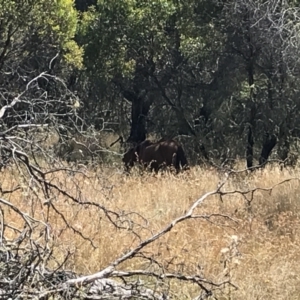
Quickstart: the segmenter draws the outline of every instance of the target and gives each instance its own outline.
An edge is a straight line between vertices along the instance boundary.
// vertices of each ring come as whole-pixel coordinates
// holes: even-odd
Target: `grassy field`
[[[155,260],[169,272],[179,272],[189,275],[199,274],[214,282],[222,282],[229,279],[238,289],[228,287],[217,292],[218,299],[300,299],[300,226],[299,222],[300,194],[300,170],[282,170],[275,166],[248,174],[243,173],[230,176],[221,191],[247,191],[257,188],[269,188],[281,182],[271,190],[256,190],[251,194],[231,193],[223,196],[215,195],[207,198],[195,211],[199,218],[187,220],[177,225],[168,233],[143,249],[143,253]],[[70,251],[72,255],[66,267],[82,274],[89,274],[99,271],[127,251],[162,229],[174,219],[186,212],[193,202],[207,192],[215,190],[219,182],[224,179],[224,174],[219,173],[214,169],[203,169],[195,166],[189,171],[175,176],[171,174],[146,174],[142,176],[137,172],[127,176],[113,168],[100,168],[96,170],[85,170],[89,178],[82,174],[59,172],[49,175],[47,179],[63,188],[81,202],[93,201],[110,210],[118,213],[118,217],[111,215],[116,224],[124,229],[114,227],[101,209],[77,204],[59,193],[53,193],[53,204],[64,215],[67,222],[91,240],[95,248],[66,225],[52,210],[47,221],[47,207],[43,205],[38,186],[35,194],[27,187],[33,184],[20,176],[17,170],[7,169],[0,174],[3,189],[10,189],[18,184],[23,188],[12,194],[6,199],[34,217],[51,223],[52,242],[58,262]],[[161,289],[169,289],[173,299],[193,299],[197,294],[198,289],[195,285],[172,280],[169,286],[162,286]],[[144,269],[156,270],[157,266],[141,258],[136,258],[125,262],[118,268],[124,270]],[[6,216],[6,221],[17,227],[22,227],[22,222],[11,210]],[[13,232],[8,230],[5,234],[9,237]],[[211,215],[209,219],[204,217]]]

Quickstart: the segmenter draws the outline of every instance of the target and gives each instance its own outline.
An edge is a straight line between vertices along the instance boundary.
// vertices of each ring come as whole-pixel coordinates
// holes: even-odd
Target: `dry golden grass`
[[[196,211],[200,215],[217,214],[230,216],[232,220],[219,216],[211,218],[210,222],[204,219],[191,219],[179,224],[170,232],[142,250],[169,270],[192,275],[201,273],[208,279],[219,283],[230,278],[239,290],[227,288],[218,294],[220,299],[300,299],[300,251],[300,224],[299,220],[300,198],[300,183],[296,179],[277,186],[271,191],[256,191],[250,205],[239,193],[222,196],[208,197]],[[79,206],[57,192],[53,205],[64,214],[70,225],[90,238],[97,248],[73,233],[55,213],[51,212],[48,221],[51,225],[55,255],[61,261],[68,250],[74,254],[66,267],[81,273],[88,274],[96,272],[105,267],[127,250],[131,249],[144,239],[161,230],[175,218],[184,213],[194,201],[207,192],[215,189],[222,176],[216,170],[194,167],[188,172],[175,176],[171,174],[146,175],[140,176],[137,171],[128,177],[117,170],[101,167],[94,173],[90,170],[89,175],[98,175],[89,179],[80,174],[58,172],[48,176],[48,180],[64,188],[71,194],[82,201],[93,201],[122,215],[116,222],[128,230],[116,229],[108,220],[102,211],[95,207]],[[300,176],[300,170],[280,170],[276,167],[269,167],[262,171],[258,171],[248,175],[242,174],[231,176],[222,191],[239,190],[245,191],[256,187],[265,188],[270,187],[286,179]],[[8,199],[23,211],[32,214],[35,218],[45,220],[46,216],[46,206],[36,199],[40,192],[36,189],[36,195],[26,189],[27,185],[16,170],[8,169],[0,174],[3,189],[9,189],[18,184],[22,183],[23,189],[10,195]],[[197,286],[171,281],[172,295],[175,299],[191,299],[196,296]],[[132,259],[121,265],[121,269],[154,269],[141,259]],[[10,211],[6,216],[6,220],[18,228],[22,225],[17,215]],[[133,235],[130,229],[134,230],[140,236]],[[13,232],[7,231],[7,235],[12,236]],[[240,243],[235,246],[237,239]]]

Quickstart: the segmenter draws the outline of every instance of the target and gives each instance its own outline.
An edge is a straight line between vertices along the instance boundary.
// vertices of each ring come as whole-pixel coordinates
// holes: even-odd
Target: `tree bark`
[[[146,128],[146,118],[148,114],[150,107],[150,103],[145,102],[145,97],[146,96],[142,95],[138,97],[134,97],[132,102],[131,117],[131,122],[132,120],[131,126],[130,135],[127,141],[133,143],[139,143],[145,140],[147,131]]]

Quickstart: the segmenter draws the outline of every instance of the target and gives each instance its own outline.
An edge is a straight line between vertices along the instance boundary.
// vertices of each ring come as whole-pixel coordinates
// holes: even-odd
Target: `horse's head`
[[[134,162],[138,161],[137,160],[137,157],[135,152],[135,148],[130,148],[123,156],[122,161],[124,164],[126,169],[129,170],[132,166],[133,168]]]

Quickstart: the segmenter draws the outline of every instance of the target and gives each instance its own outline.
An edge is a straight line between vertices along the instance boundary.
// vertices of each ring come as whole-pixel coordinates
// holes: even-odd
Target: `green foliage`
[[[66,60],[69,64],[73,65],[78,68],[82,68],[82,60],[83,50],[77,44],[73,39],[75,35],[77,26],[77,13],[73,6],[73,0],[58,0],[55,4],[55,8],[53,16],[52,23],[54,20],[53,28],[64,51],[64,56]]]
[[[0,8],[1,6],[0,17],[1,22],[0,25],[0,50],[5,48],[5,45],[9,45],[10,49],[14,51],[25,50],[23,49],[14,49],[15,41],[25,47],[30,48],[30,44],[40,45],[40,47],[46,44],[53,49],[62,50],[65,58],[68,63],[78,68],[82,68],[82,50],[73,40],[76,31],[77,21],[77,13],[73,6],[73,0],[58,0],[54,1],[42,0],[21,1],[7,0],[0,0]],[[30,51],[36,51],[36,49],[27,49]]]
[[[85,48],[85,65],[91,72],[109,80],[117,74],[128,76],[132,73],[136,65],[150,58],[156,63],[166,64],[170,53],[174,48],[175,44],[179,42],[180,50],[189,57],[199,56],[205,47],[212,44],[212,40],[215,36],[217,30],[213,28],[213,21],[219,13],[217,5],[205,0],[200,2],[193,0],[186,1],[162,0],[157,1],[115,0],[111,1],[99,0],[96,7],[92,7],[82,14],[77,36],[77,40]],[[174,30],[178,32],[180,41],[175,41]],[[217,46],[215,41],[211,47]]]
[[[122,25],[126,23],[127,12],[126,11],[126,3],[122,1],[107,1],[107,3],[99,4],[98,11],[93,7],[82,14],[80,26],[78,32],[78,40],[85,50],[85,66],[91,69],[98,69],[99,71],[104,73],[109,70],[117,68],[122,65],[125,54],[124,50],[121,44],[121,40],[123,39],[123,30]]]
[[[223,38],[217,27],[218,23],[218,19],[220,16],[221,4],[213,1],[203,0],[200,1],[190,0],[181,2],[179,11],[180,15],[178,23],[178,27],[181,33],[181,51],[194,62],[200,59],[221,48],[224,44]]]
[[[85,63],[88,68],[97,72],[108,79],[119,73],[125,76],[129,76],[137,63],[149,57],[153,58],[154,61],[159,60],[167,46],[165,31],[166,24],[171,15],[177,10],[173,2],[174,1],[164,0],[150,2],[148,1],[135,1],[131,0],[123,1],[116,1],[98,1],[97,8],[91,8],[82,15],[81,24],[78,34],[78,39],[85,49]]]

